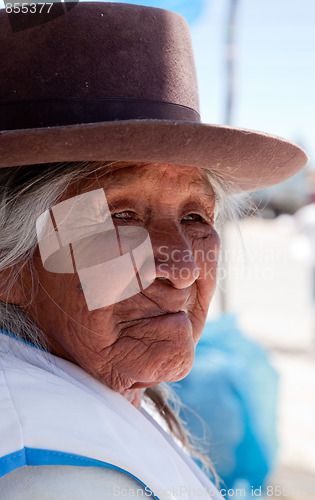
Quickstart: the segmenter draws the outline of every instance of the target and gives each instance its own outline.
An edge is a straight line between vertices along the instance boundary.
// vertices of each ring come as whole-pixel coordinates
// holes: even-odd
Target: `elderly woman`
[[[42,17],[40,11],[30,14],[0,14],[0,45],[2,53],[0,160],[0,277],[1,365],[0,481],[1,499],[112,498],[119,496],[152,496],[164,498],[222,497],[188,456],[193,450],[179,420],[168,401],[166,388],[159,383],[181,380],[190,370],[215,288],[220,241],[215,225],[223,212],[228,194],[257,189],[284,180],[304,166],[307,157],[298,147],[283,140],[254,132],[200,124],[196,79],[188,27],[179,15],[163,10],[123,4],[81,2],[61,16]]]

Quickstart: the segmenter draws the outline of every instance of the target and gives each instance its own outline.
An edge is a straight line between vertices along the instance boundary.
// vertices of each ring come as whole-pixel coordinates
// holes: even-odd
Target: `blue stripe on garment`
[[[0,334],[3,334],[7,336],[15,339],[20,341],[29,346],[43,351],[47,352],[46,350],[38,346],[37,346],[26,340],[13,333],[8,332],[4,330],[0,330]]]
[[[149,496],[154,499],[159,500],[147,486],[135,476],[129,472],[121,468],[111,464],[79,455],[65,452],[51,450],[39,449],[26,447],[16,452],[12,453],[0,458],[0,478],[18,468],[26,466],[62,465],[67,466],[75,466],[96,467],[107,468],[117,470],[131,477],[141,484]]]

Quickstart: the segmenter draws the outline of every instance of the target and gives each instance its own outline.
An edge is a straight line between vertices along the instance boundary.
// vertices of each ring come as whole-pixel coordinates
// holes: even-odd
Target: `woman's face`
[[[24,308],[45,333],[52,352],[76,363],[93,376],[116,391],[153,386],[163,381],[175,381],[184,377],[191,370],[196,345],[201,335],[211,299],[215,289],[217,261],[219,252],[219,237],[213,226],[214,208],[214,194],[202,171],[196,168],[162,165],[155,165],[122,167],[85,184],[71,187],[63,198],[65,200],[84,192],[103,188],[115,227],[138,226],[147,230],[150,236],[154,257],[156,277],[151,285],[135,295],[111,305],[88,311],[78,274],[64,274],[49,272],[44,268],[38,249],[35,255],[34,261],[40,284],[31,303],[25,301]],[[31,276],[25,272],[23,276],[24,287],[31,288]]]

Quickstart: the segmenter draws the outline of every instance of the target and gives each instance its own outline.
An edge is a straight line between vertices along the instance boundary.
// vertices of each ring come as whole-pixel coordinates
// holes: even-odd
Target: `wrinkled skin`
[[[195,348],[203,329],[209,305],[215,289],[217,260],[219,251],[219,237],[213,226],[214,194],[202,171],[196,168],[162,165],[120,167],[108,176],[98,176],[98,180],[86,181],[86,186],[80,187],[80,193],[103,187],[115,224],[139,225],[147,229],[151,239],[156,265],[156,280],[141,293],[110,306],[88,312],[77,275],[51,273],[44,269],[38,250],[35,255],[34,262],[40,283],[31,304],[25,295],[21,304],[45,333],[51,352],[77,364],[97,379],[114,390],[125,394],[126,390],[147,387],[166,381],[177,381],[187,375],[192,366]],[[22,277],[25,289],[31,289],[31,276],[25,269]],[[78,195],[78,186],[72,186],[63,199]]]

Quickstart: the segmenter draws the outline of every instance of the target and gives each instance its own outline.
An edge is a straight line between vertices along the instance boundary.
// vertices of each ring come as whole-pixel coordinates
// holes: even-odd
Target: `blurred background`
[[[303,171],[284,183],[255,193],[252,198],[261,210],[242,219],[238,228],[228,223],[224,230],[219,286],[197,354],[193,372],[175,388],[183,400],[201,415],[207,427],[190,411],[183,412],[183,416],[191,430],[209,445],[209,454],[223,480],[222,493],[226,498],[245,497],[278,498],[311,500],[315,498],[315,211],[310,204],[315,200],[315,0],[142,0],[133,2],[177,11],[187,19],[191,27],[198,75],[202,121],[263,131],[295,141],[304,148],[311,160]]]
[[[199,84],[202,121],[263,131],[284,137],[301,145],[310,157],[308,167],[285,183],[255,193],[251,198],[260,209],[259,214],[252,210],[238,225],[226,223],[222,240],[222,260],[219,272],[219,287],[210,310],[204,334],[196,355],[196,361],[192,373],[175,388],[185,402],[199,412],[206,423],[206,428],[195,415],[187,411],[182,414],[188,425],[204,442],[209,441],[209,454],[224,482],[222,494],[227,498],[244,497],[241,491],[246,491],[246,498],[279,498],[311,500],[315,498],[315,210],[312,204],[315,200],[315,0],[134,0],[129,2],[174,10],[183,15],[191,26]]]
[[[181,383],[179,394],[200,413],[209,426],[208,431],[202,430],[200,422],[187,412],[186,419],[193,431],[201,437],[206,435],[210,444],[209,453],[224,481],[224,495],[230,498],[241,496],[244,489],[247,497],[270,497],[311,500],[315,498],[315,313],[314,277],[315,235],[315,210],[311,203],[315,200],[315,3],[311,0],[207,0],[191,2],[174,2],[174,8],[183,13],[191,24],[199,79],[202,121],[265,131],[295,141],[306,150],[310,158],[309,164],[303,171],[284,183],[255,193],[253,199],[261,212],[242,219],[238,229],[232,223],[224,228],[223,254],[218,291],[209,313],[209,318],[191,375]]]

